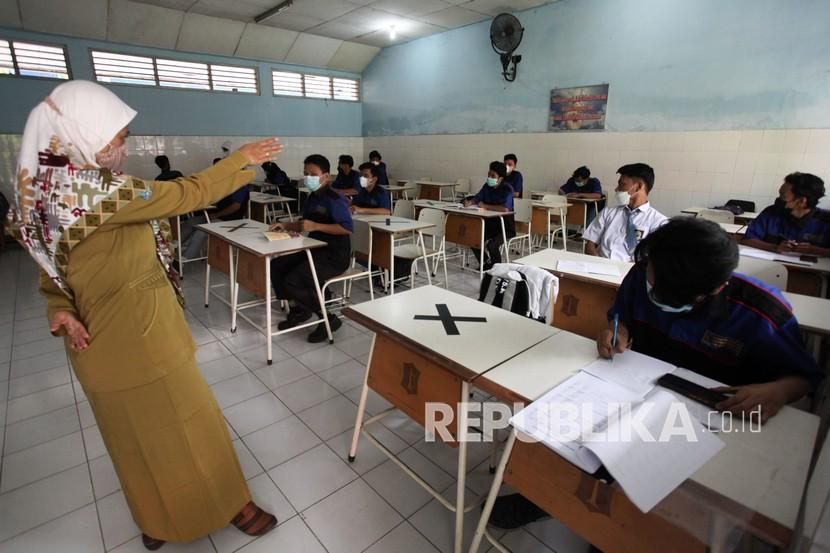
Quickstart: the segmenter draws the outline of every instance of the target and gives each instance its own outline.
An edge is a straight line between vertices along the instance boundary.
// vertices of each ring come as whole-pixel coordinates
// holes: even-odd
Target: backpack
[[[529,291],[525,275],[521,274],[521,280],[514,280],[490,275],[485,273],[479,292],[479,301],[491,304],[496,307],[508,310],[512,312],[545,323],[544,318],[535,318],[531,316],[529,302]]]

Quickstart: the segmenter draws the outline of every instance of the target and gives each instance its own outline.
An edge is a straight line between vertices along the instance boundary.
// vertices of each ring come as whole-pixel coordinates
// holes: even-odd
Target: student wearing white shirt
[[[602,210],[583,234],[586,254],[604,257],[622,261],[633,261],[633,253],[639,241],[664,224],[668,218],[649,205],[648,196],[654,185],[654,171],[649,165],[642,163],[635,163],[620,167],[617,172],[620,176],[615,192],[619,205]]]

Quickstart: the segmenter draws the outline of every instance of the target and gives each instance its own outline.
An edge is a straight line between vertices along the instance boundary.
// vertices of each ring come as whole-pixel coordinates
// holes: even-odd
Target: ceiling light
[[[391,25],[389,29],[389,36],[390,40],[395,40],[396,38],[396,29],[395,25]]]
[[[293,6],[293,0],[286,0],[275,7],[268,10],[256,16],[254,19],[256,23],[260,23],[265,20],[273,16],[281,13]]]

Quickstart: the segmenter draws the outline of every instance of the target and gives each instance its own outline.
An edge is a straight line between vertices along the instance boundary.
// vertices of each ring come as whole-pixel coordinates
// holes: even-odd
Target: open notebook
[[[540,442],[586,472],[593,473],[603,465],[618,482],[630,500],[646,513],[720,451],[725,444],[699,421],[706,413],[693,402],[656,386],[655,380],[670,371],[689,380],[689,372],[630,350],[614,357],[614,361],[596,360],[512,417],[510,422],[521,433]]]

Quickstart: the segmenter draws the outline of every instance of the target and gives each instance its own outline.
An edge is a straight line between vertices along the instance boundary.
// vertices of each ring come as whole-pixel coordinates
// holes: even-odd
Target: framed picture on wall
[[[549,124],[548,131],[597,130],[604,130],[608,95],[609,84],[601,84],[566,88],[556,88],[551,90]]]

